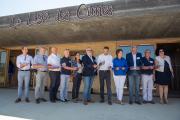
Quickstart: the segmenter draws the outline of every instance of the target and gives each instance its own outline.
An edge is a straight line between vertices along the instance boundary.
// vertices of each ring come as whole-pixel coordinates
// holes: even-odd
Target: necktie
[[[43,55],[43,59],[45,63],[46,58],[45,60],[45,55]]]
[[[26,61],[26,56],[25,54],[24,61]]]

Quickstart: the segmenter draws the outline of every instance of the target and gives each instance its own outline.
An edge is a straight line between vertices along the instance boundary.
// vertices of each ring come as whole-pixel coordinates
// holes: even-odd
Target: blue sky
[[[0,16],[3,16],[16,14],[29,12],[43,10],[57,8],[69,6],[84,4],[100,2],[106,1],[110,1],[108,0],[1,0],[0,3]]]

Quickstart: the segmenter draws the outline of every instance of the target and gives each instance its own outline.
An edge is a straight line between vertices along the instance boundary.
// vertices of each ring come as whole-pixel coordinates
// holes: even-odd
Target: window
[[[154,58],[155,58],[155,50],[154,45],[139,45],[137,46],[138,50],[138,53],[139,51],[142,55],[143,57],[144,55],[144,53],[146,49],[149,49],[151,52],[151,57]],[[119,46],[119,49],[120,47],[123,51],[123,57],[126,58],[126,54],[130,52],[131,52],[131,46]]]
[[[138,45],[138,53],[139,51],[142,55],[143,57],[144,55],[144,53],[146,49],[149,49],[151,52],[151,57],[154,58],[155,58],[155,50],[154,45]]]

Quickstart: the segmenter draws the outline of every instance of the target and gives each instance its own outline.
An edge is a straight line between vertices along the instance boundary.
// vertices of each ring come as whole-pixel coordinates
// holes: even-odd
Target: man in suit
[[[95,58],[92,54],[92,50],[91,48],[87,48],[86,51],[86,56],[85,54],[82,58],[82,62],[84,66],[83,70],[84,84],[84,89],[83,96],[84,100],[83,104],[86,105],[88,105],[88,102],[92,102],[91,95],[91,90],[93,82],[93,80],[95,73],[95,69],[96,71],[97,65],[95,59]]]
[[[141,101],[139,95],[139,89],[141,76],[141,72],[140,69],[142,65],[141,58],[142,60],[142,54],[137,52],[137,48],[136,46],[132,46],[131,51],[131,53],[128,53],[126,56],[127,63],[129,68],[128,72],[129,88],[129,104],[133,104],[133,100],[134,86],[135,83],[135,103],[141,105]]]

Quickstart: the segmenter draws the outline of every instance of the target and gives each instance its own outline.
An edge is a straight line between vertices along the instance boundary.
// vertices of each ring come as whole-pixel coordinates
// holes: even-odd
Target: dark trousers
[[[78,98],[79,96],[79,91],[81,83],[82,78],[82,74],[78,73],[73,77],[73,82],[72,95],[72,99]]]
[[[100,96],[101,100],[104,100],[104,83],[106,80],[107,93],[108,97],[108,101],[111,101],[112,92],[111,91],[111,74],[110,70],[105,70],[107,71],[100,70],[99,73],[100,87]]]
[[[50,101],[55,101],[56,99],[57,92],[60,84],[60,72],[58,71],[50,71],[49,74],[51,80],[50,87],[49,98],[50,96]]]

